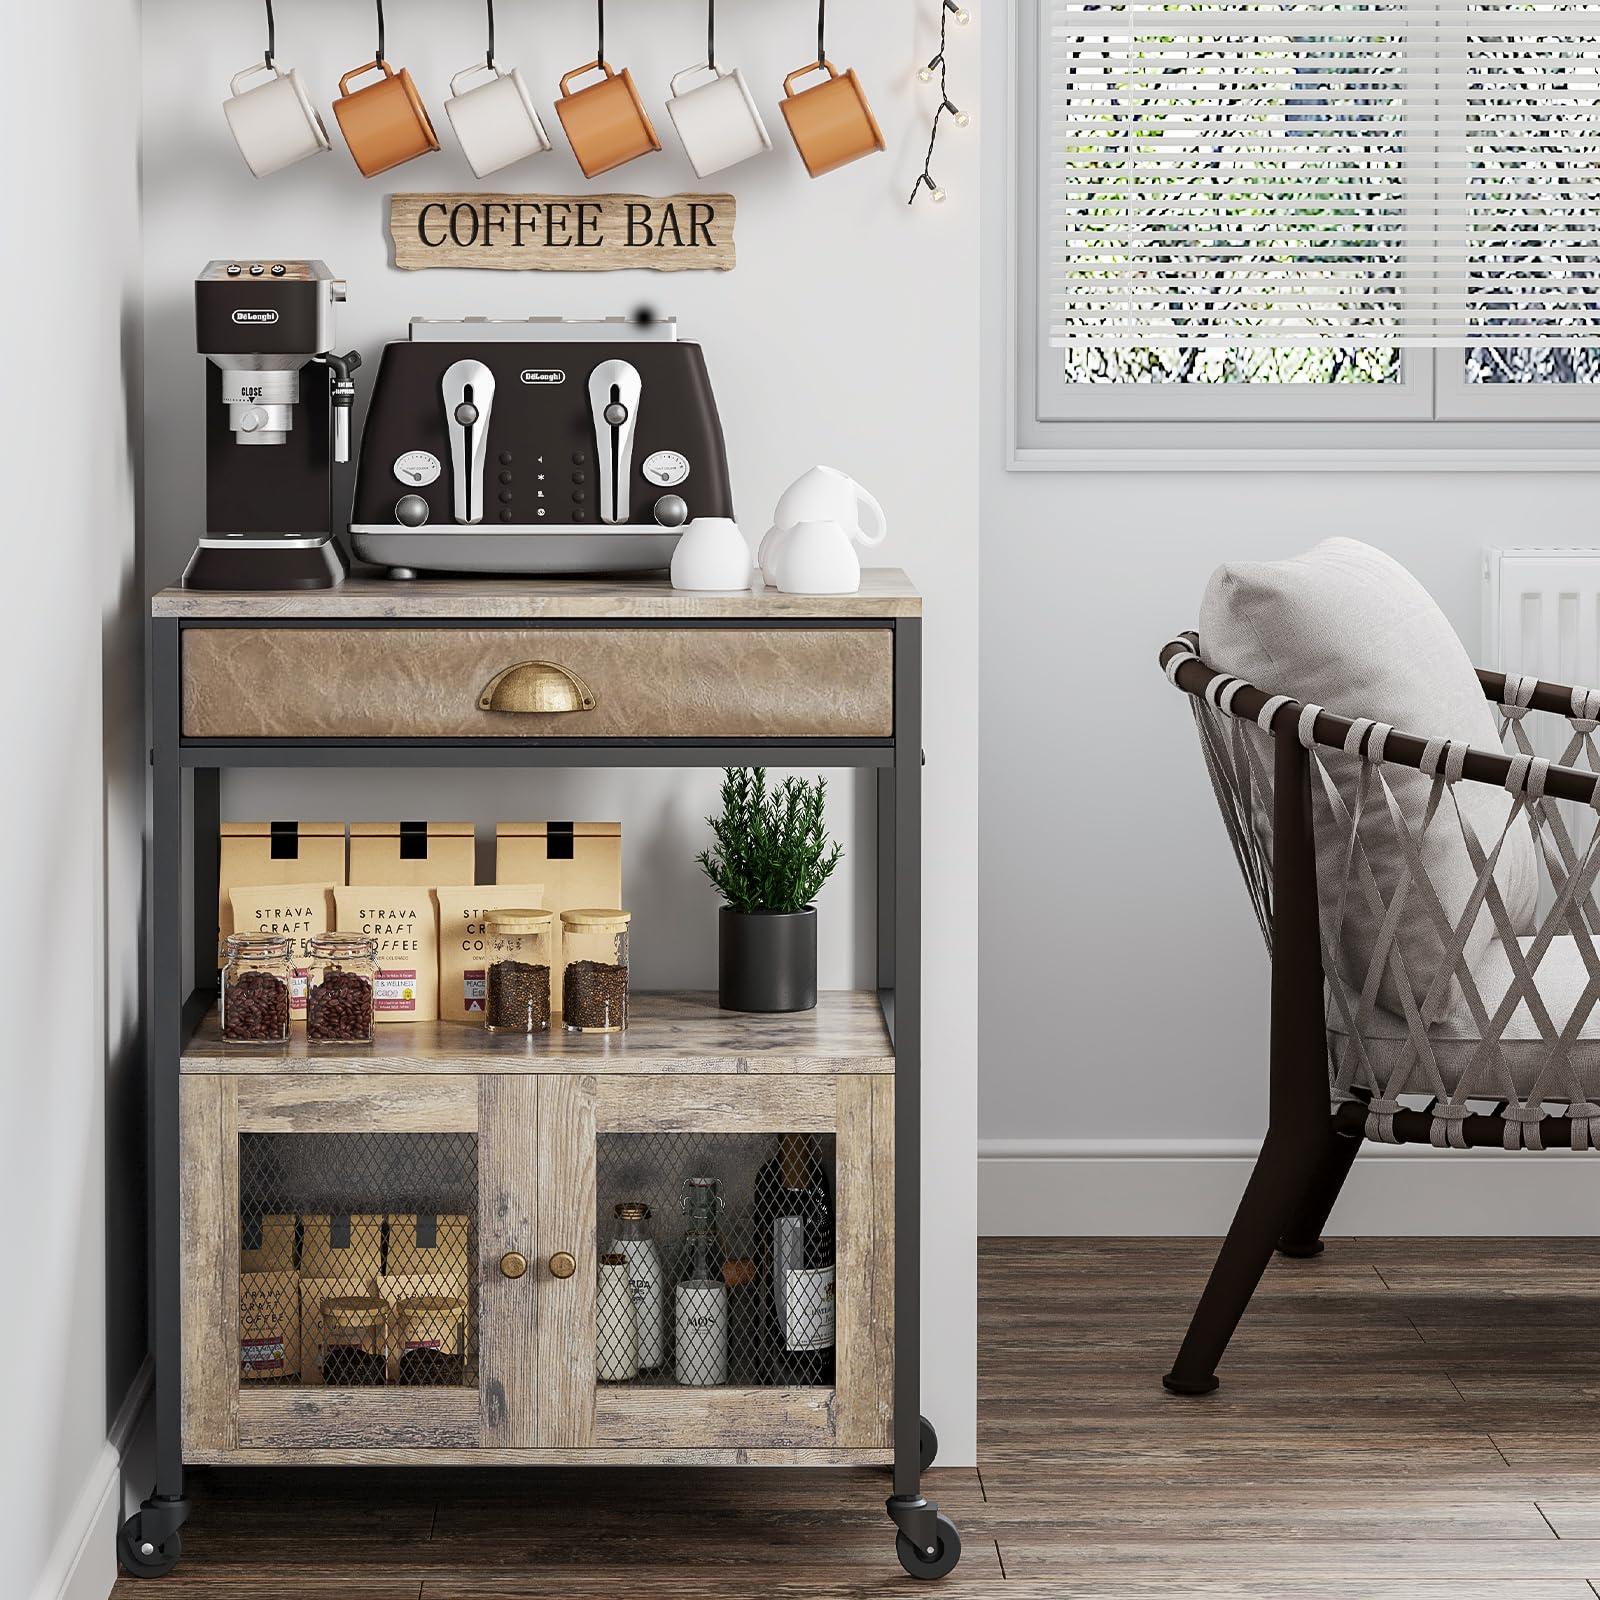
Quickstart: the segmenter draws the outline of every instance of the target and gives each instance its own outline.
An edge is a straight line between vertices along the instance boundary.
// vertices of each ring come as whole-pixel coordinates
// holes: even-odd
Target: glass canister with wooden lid
[[[484,1019],[487,1032],[532,1035],[549,1031],[551,1004],[550,982],[554,919],[551,911],[532,908],[510,908],[490,910],[484,915],[488,962]]]
[[[627,1027],[628,996],[629,932],[631,913],[618,909],[574,909],[561,912],[563,972],[562,991],[562,1013],[564,1029],[575,1032],[620,1032]]]

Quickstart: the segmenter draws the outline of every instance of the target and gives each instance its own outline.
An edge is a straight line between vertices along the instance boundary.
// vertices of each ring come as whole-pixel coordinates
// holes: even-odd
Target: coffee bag
[[[340,885],[346,882],[345,826],[343,822],[286,821],[268,822],[223,822],[220,827],[219,872],[219,964],[227,935],[236,931],[230,893],[235,886],[321,882]]]
[[[290,990],[290,1022],[305,1023],[307,998],[307,968],[304,960],[307,940],[329,930],[334,907],[335,883],[307,883],[245,885],[229,891],[235,932],[279,933],[290,938],[293,968]]]
[[[335,889],[336,930],[344,933],[363,934],[376,940],[377,971],[373,989],[373,1019],[375,1023],[434,1021],[438,1016],[438,964],[437,903],[433,890],[422,885],[354,885]]]
[[[435,886],[443,884],[471,884],[476,881],[475,828],[471,822],[415,822],[351,822],[349,884]]]
[[[540,883],[440,888],[436,891],[439,909],[439,1015],[442,1020],[481,1024],[484,1018],[488,961],[485,916],[490,911],[520,906],[539,907],[544,890]]]

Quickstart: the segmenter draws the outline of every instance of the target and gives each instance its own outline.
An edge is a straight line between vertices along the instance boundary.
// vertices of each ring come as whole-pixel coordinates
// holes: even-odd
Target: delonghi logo
[[[532,386],[539,385],[553,385],[565,382],[565,371],[552,369],[524,369],[519,376],[523,384]]]
[[[246,325],[270,325],[278,322],[279,314],[277,310],[269,309],[260,310],[250,309],[237,309],[232,312],[232,320],[235,324]]]

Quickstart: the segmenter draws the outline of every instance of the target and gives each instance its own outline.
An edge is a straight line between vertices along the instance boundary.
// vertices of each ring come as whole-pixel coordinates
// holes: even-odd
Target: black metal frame
[[[221,770],[230,767],[706,766],[811,763],[875,771],[877,824],[877,987],[895,1053],[895,1357],[892,1489],[887,1511],[898,1529],[922,1550],[937,1544],[939,1508],[921,1494],[925,1425],[920,1409],[922,640],[920,619],[771,620],[665,619],[648,623],[655,627],[889,627],[893,637],[893,734],[886,739],[483,740],[185,740],[181,726],[181,636],[189,627],[317,627],[623,628],[647,624],[622,620],[536,621],[500,618],[374,620],[365,618],[273,619],[264,623],[160,617],[151,621],[151,807],[148,881],[147,1064],[149,1174],[149,1336],[155,1376],[156,1479],[153,1492],[122,1530],[123,1544],[161,1566],[159,1552],[187,1518],[181,1426],[181,1329],[179,1222],[179,1068],[182,1049],[210,1003],[214,992]],[[181,900],[187,822],[194,966],[185,985],[181,956],[186,912]]]
[[[1164,1386],[1177,1395],[1202,1395],[1217,1389],[1216,1368],[1275,1250],[1290,1257],[1312,1257],[1323,1250],[1320,1235],[1365,1138],[1366,1108],[1358,1102],[1329,1107],[1325,1002],[1312,801],[1311,756],[1298,737],[1303,705],[1285,698],[1273,713],[1272,934],[1268,1130],[1243,1196]],[[1254,721],[1274,698],[1261,689],[1213,669],[1195,655],[1171,673],[1177,688],[1201,700],[1235,683],[1230,714]],[[1600,782],[1594,773],[1552,764],[1545,776],[1546,795],[1589,804]],[[1509,756],[1471,749],[1464,755],[1463,778],[1503,788],[1513,769]],[[1383,744],[1384,762],[1421,770],[1426,739],[1394,729]],[[1401,1143],[1431,1143],[1431,1110],[1401,1110],[1392,1119],[1393,1135]],[[1342,751],[1355,722],[1322,710],[1309,730],[1316,745]],[[1505,1126],[1497,1113],[1466,1117],[1460,1124],[1466,1145],[1502,1145]],[[1570,717],[1574,701],[1570,686],[1541,682],[1528,701],[1532,708]],[[1538,1125],[1546,1147],[1571,1147],[1571,1118],[1548,1115]],[[1199,646],[1193,632],[1167,643],[1158,657],[1163,668]],[[1479,669],[1478,678],[1486,699],[1503,704],[1506,676]]]

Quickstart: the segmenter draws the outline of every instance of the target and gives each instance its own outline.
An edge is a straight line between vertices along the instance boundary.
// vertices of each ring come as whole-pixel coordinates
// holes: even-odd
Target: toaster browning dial
[[[680,452],[668,450],[653,452],[644,462],[642,469],[648,481],[662,487],[675,487],[685,481],[691,472],[688,459]]]

